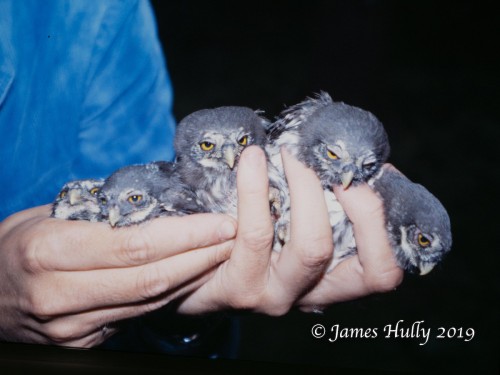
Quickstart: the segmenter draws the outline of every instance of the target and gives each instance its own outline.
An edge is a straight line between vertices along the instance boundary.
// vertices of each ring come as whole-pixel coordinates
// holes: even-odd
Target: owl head
[[[83,179],[81,180],[75,180],[67,182],[62,188],[54,201],[52,209],[52,217],[70,220],[82,220],[97,221],[100,210],[97,199],[98,192],[105,180],[93,179]]]
[[[147,164],[132,165],[121,168],[107,178],[99,193],[98,198],[104,220],[108,220],[111,226],[116,227],[127,226],[144,222],[155,217],[173,215],[182,215],[196,210],[196,198],[179,180],[175,175],[173,164],[165,162],[156,162]]]
[[[324,186],[329,188],[333,185],[342,185],[346,188],[366,181],[376,173],[388,157],[390,150],[387,134],[381,122],[371,113],[362,109],[339,102],[334,102],[327,93],[322,92],[315,98],[310,98],[284,111],[282,118],[278,121],[283,123],[282,128],[292,130],[294,137],[292,150],[297,157],[316,172]]]
[[[237,165],[241,153],[248,145],[257,145],[264,146],[266,140],[265,125],[269,122],[250,108],[233,106],[200,110],[185,117],[178,125],[175,142],[175,148],[178,162],[182,164],[190,164],[194,167],[210,168],[214,173],[233,171]]]
[[[370,183],[381,196],[384,203],[389,239],[395,251],[396,259],[400,266],[408,271],[422,275],[429,273],[443,258],[451,249],[452,240],[450,219],[446,210],[440,201],[422,185],[414,183],[396,171],[382,170],[380,174]]]

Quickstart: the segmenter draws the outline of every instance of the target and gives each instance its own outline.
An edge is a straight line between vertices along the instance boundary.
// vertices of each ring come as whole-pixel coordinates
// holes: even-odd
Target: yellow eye
[[[142,199],[143,198],[142,195],[133,195],[129,197],[128,196],[128,201],[131,203],[135,204],[140,202]]]
[[[245,146],[247,145],[248,141],[248,136],[246,135],[242,137],[238,140],[238,142],[239,144]]]
[[[338,155],[331,151],[332,150],[327,149],[327,156],[331,159],[335,160],[339,159]]]
[[[203,151],[209,151],[213,149],[214,148],[214,144],[210,142],[206,141],[201,143],[200,142],[200,146]]]
[[[61,199],[65,197],[67,194],[67,190],[64,190],[59,193],[59,198],[61,198]]]
[[[91,195],[96,196],[99,190],[99,188],[95,187],[91,189],[90,192]]]
[[[430,246],[431,243],[429,239],[420,233],[419,235],[418,233],[418,241],[419,245],[423,247],[427,247]]]

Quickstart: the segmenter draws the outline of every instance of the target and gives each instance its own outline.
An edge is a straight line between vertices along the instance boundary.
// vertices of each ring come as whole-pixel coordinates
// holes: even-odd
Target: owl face
[[[112,227],[118,227],[141,223],[148,219],[158,207],[158,201],[145,190],[133,187],[129,187],[122,190],[112,189],[102,191],[99,196],[102,217],[108,220]]]
[[[143,165],[133,165],[124,167],[116,171],[107,178],[99,193],[98,198],[103,218],[108,221],[112,227],[118,227],[141,223],[152,217],[158,216],[161,210],[161,206],[157,198],[160,192],[169,185],[168,176],[170,169],[168,163],[152,163]]]
[[[407,227],[402,226],[399,228],[400,234],[400,243],[396,250],[396,257],[400,262],[402,267],[412,272],[417,272],[421,275],[425,275],[431,271],[438,262],[442,259],[444,255],[451,247],[451,241],[447,239],[445,233],[441,233],[438,228],[430,229],[424,231],[414,224]]]
[[[383,168],[369,183],[383,199],[388,233],[399,266],[411,272],[416,272],[424,275],[430,272],[437,263],[441,261],[445,254],[451,250],[452,241],[451,226],[448,214],[441,202],[423,186],[412,182],[397,171]]]
[[[99,207],[97,199],[98,193],[104,182],[103,180],[91,179],[87,179],[85,180],[77,180],[71,181],[65,184],[54,201],[52,216],[58,218],[70,220],[87,220],[96,221],[99,213]]]
[[[316,171],[325,187],[331,188],[332,185],[343,185],[344,188],[365,182],[376,173],[388,157],[390,148],[387,135],[383,126],[374,115],[362,109],[344,104],[331,102],[327,105],[319,108],[309,116],[299,128],[299,155],[308,166]]]
[[[224,170],[227,169],[233,169],[243,149],[249,145],[254,143],[254,137],[242,127],[234,131],[230,130],[226,132],[216,131],[208,131],[203,133],[191,147],[191,155],[195,161],[204,167]]]
[[[265,141],[265,132],[263,126],[263,119],[250,109],[245,107],[220,107],[213,109],[197,111],[183,119],[179,125],[176,137],[176,149],[178,160],[185,163],[188,159],[191,164],[221,172],[227,172],[233,170],[237,165],[241,152],[251,144],[264,145]]]
[[[353,148],[349,146],[341,140],[335,140],[328,143],[318,140],[316,144],[310,147],[306,146],[311,152],[306,163],[315,170],[319,177],[325,187],[330,187],[333,185],[342,185],[346,190],[351,184],[355,185],[366,181],[376,173],[383,163],[383,160],[368,147]]]

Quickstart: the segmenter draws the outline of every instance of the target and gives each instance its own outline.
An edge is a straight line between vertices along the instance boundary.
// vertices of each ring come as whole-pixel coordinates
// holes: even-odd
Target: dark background
[[[334,99],[369,110],[383,122],[389,135],[392,149],[390,161],[411,179],[424,185],[442,201],[450,214],[454,244],[451,252],[442,264],[425,277],[407,275],[397,291],[333,305],[321,316],[293,311],[279,318],[250,314],[241,314],[241,336],[240,361],[229,361],[228,371],[207,362],[184,362],[161,355],[82,351],[41,346],[2,345],[3,368],[19,369],[23,363],[52,372],[92,372],[102,370],[128,373],[161,371],[170,369],[170,373],[254,373],[266,370],[302,373],[311,366],[316,374],[333,373],[334,369],[353,370],[368,374],[392,371],[410,373],[498,373],[498,303],[499,299],[498,260],[498,190],[499,160],[498,156],[500,85],[499,62],[494,56],[498,48],[497,13],[478,2],[398,1],[367,0],[363,1],[166,1],[152,0],[174,90],[175,116],[179,120],[195,110],[226,105],[241,105],[263,110],[271,119],[287,106],[295,104],[321,90],[329,92]],[[352,328],[378,328],[379,336],[374,339],[347,339],[333,343],[311,337],[310,329],[316,323]],[[420,346],[421,339],[383,339],[383,327],[400,321],[406,327],[417,321],[433,331],[427,345]],[[476,336],[469,342],[455,338],[436,340],[438,327],[473,328]]]
[[[439,267],[425,277],[407,276],[395,292],[331,306],[322,317],[294,311],[280,318],[252,315],[243,316],[240,358],[260,361],[289,362],[350,368],[430,372],[494,371],[498,366],[498,281],[497,266],[499,246],[495,230],[499,221],[496,216],[499,166],[496,146],[499,134],[499,63],[492,57],[498,46],[497,29],[492,10],[476,2],[320,1],[153,1],[168,67],[174,87],[175,116],[179,120],[195,110],[226,105],[241,105],[263,110],[272,119],[282,110],[321,90],[329,92],[334,99],[369,110],[385,124],[392,147],[390,161],[410,178],[424,185],[443,202],[451,217],[454,244],[451,253]],[[333,343],[312,338],[310,330],[314,323],[357,328],[378,327],[379,337],[375,339],[354,339]],[[382,328],[401,319],[406,327],[423,319],[425,328],[432,328],[432,336],[424,347],[418,339],[382,339]],[[473,340],[435,338],[438,327],[472,328],[476,331]]]

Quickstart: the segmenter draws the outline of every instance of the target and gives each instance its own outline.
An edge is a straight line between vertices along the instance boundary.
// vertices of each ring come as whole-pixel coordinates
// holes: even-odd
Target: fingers
[[[256,278],[261,279],[268,273],[273,235],[273,229],[269,205],[267,163],[264,151],[255,146],[250,146],[243,152],[239,162],[237,177],[238,201],[238,230],[235,247],[231,256],[231,264],[236,266],[230,268],[240,273],[240,277],[246,277],[240,282],[255,282]]]
[[[229,241],[222,244],[216,245],[187,252],[149,264],[134,267],[76,272],[68,272],[48,273],[40,275],[37,280],[37,285],[32,287],[30,295],[24,300],[24,310],[31,311],[41,319],[49,319],[55,316],[126,305],[135,303],[150,302],[162,295],[169,297],[175,296],[175,291],[228,258],[234,241]],[[51,284],[51,288],[45,287]]]
[[[27,263],[32,269],[69,271],[74,270],[87,270],[107,268],[126,267],[147,264],[191,249],[209,246],[233,238],[236,232],[236,225],[233,219],[225,215],[207,214],[198,214],[181,217],[172,217],[155,219],[141,225],[114,229],[104,223],[94,223],[83,221],[67,221],[56,219],[48,219],[32,230],[27,239]]]
[[[47,343],[81,347],[93,346],[108,338],[117,331],[117,326],[115,323],[126,319],[139,316],[158,309],[166,305],[171,301],[196,289],[205,283],[212,275],[214,270],[200,276],[193,282],[180,287],[172,294],[160,296],[160,297],[151,301],[144,302],[88,311],[77,314],[63,315],[44,321],[34,321],[28,322],[28,328],[32,333],[37,335],[37,342],[43,341]]]
[[[387,289],[389,285],[394,285],[396,280],[397,284],[402,281],[403,271],[397,266],[388,237],[385,222],[383,202],[379,197],[367,184],[353,187],[346,190],[335,187],[334,190],[336,196],[343,207],[347,215],[353,224],[353,229],[357,247],[359,260],[364,276],[365,282],[375,290]],[[387,283],[387,287],[383,286]]]
[[[332,257],[333,248],[331,227],[329,222],[327,209],[321,184],[315,173],[290,155],[287,151],[283,150],[282,157],[285,170],[290,189],[291,207],[291,238],[279,260],[278,266],[283,278],[288,279],[287,284],[296,292],[310,286],[311,282],[321,276]]]

